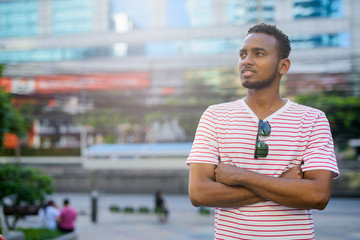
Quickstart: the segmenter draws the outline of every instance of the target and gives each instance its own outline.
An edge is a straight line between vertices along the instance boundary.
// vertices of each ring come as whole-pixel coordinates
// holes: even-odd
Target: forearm
[[[244,205],[248,205],[263,201],[265,200],[247,189],[243,187],[237,186],[229,186],[219,183],[212,181],[210,178],[209,180],[189,185],[189,196],[191,201],[194,206],[217,207],[228,208],[235,207],[239,207]]]
[[[233,207],[237,207],[251,204],[259,202],[265,200],[242,186],[230,186],[222,183],[216,182],[215,177],[215,171],[216,166],[209,164],[194,164],[194,163],[190,165],[189,180],[189,196],[191,201],[194,206],[221,207],[228,208]]]
[[[327,175],[322,179],[301,179],[279,178],[265,175],[243,169],[240,169],[240,172],[238,180],[239,185],[243,186],[258,195],[264,198],[285,206],[297,208],[321,209],[325,208],[330,196],[331,182],[326,184]]]

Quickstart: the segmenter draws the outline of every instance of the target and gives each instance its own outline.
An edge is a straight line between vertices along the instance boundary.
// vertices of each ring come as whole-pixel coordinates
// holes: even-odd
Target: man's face
[[[269,87],[273,83],[276,78],[278,74],[279,68],[279,60],[277,46],[277,40],[272,36],[262,33],[252,33],[246,37],[243,43],[239,52],[239,60],[238,65],[239,69],[240,77],[242,84],[245,88],[254,89],[259,89]]]

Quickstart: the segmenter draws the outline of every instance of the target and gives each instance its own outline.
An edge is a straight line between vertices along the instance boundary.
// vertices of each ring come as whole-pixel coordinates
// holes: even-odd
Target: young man
[[[288,72],[290,65],[289,54],[291,49],[289,38],[273,25],[260,24],[250,28],[240,50],[238,66],[242,84],[247,90],[247,96],[242,100],[210,106],[201,117],[191,152],[186,163],[190,164],[189,183],[189,197],[194,206],[216,207],[214,232],[216,239],[314,239],[314,230],[311,209],[325,209],[331,195],[332,179],[339,174],[333,147],[333,142],[328,121],[324,113],[316,109],[300,105],[280,96],[279,89],[281,77]]]

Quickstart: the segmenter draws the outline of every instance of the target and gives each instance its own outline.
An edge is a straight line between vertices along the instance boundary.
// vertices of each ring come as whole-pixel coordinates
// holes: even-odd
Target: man
[[[289,38],[273,25],[259,24],[250,28],[239,52],[239,71],[242,84],[247,90],[247,96],[242,100],[210,106],[201,117],[191,152],[186,163],[190,164],[189,181],[189,197],[194,206],[215,207],[215,239],[314,239],[314,230],[311,209],[325,209],[331,195],[332,179],[339,174],[333,147],[333,142],[328,121],[324,113],[316,109],[300,105],[281,97],[279,91],[281,77],[288,72],[290,65],[289,54],[291,50]]]
[[[75,222],[77,215],[77,211],[73,208],[69,206],[69,201],[68,199],[64,199],[63,205],[64,205],[63,209],[61,210],[60,215],[58,219],[58,229],[63,232],[70,232],[74,231],[75,227]]]

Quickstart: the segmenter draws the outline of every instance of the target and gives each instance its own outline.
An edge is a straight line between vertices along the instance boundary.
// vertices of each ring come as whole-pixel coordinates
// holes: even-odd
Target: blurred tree
[[[4,133],[13,133],[21,137],[24,136],[25,132],[25,125],[24,120],[22,116],[14,107],[11,101],[11,94],[7,93],[2,89],[0,87],[0,151],[3,151]],[[2,76],[2,72],[4,68],[4,65],[0,64],[0,77]]]
[[[27,167],[21,166],[14,164],[6,164],[1,166],[0,171],[0,206],[9,205],[17,207],[20,206],[32,206],[35,204],[39,205],[43,203],[47,194],[51,194],[54,188],[53,185],[53,179],[49,176],[44,174],[38,169],[31,167]],[[6,226],[10,229],[15,229],[18,219],[24,214],[20,211],[15,211],[11,222],[7,215],[5,215],[5,220]]]
[[[349,139],[354,138],[359,138],[360,134],[360,119],[359,115],[360,111],[360,97],[354,96],[343,96],[335,92],[325,92],[320,94],[314,94],[298,96],[296,98],[296,102],[309,106],[317,108],[325,112],[329,120],[331,128],[335,143],[338,145],[340,151],[346,149]]]

